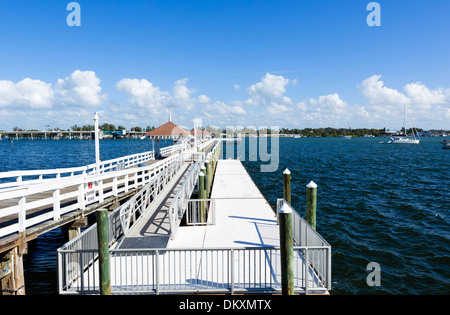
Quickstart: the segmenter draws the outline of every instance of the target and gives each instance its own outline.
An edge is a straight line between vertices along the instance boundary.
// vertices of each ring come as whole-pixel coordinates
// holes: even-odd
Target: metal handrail
[[[170,159],[171,163],[167,165],[164,169],[151,179],[151,181],[132,198],[121,206],[108,214],[109,226],[109,245],[113,244],[121,237],[126,234],[132,225],[129,220],[133,218],[132,222],[136,222],[137,213],[143,214],[162,190],[161,183],[167,183],[179,169],[183,161],[183,155],[178,155]],[[65,278],[71,283],[83,276],[84,271],[96,261],[98,256],[97,224],[95,223],[73,239],[62,246],[57,252],[62,252],[77,253],[74,255],[69,255],[65,257],[64,263],[67,265]],[[92,253],[89,255],[82,255],[79,253],[85,251]],[[59,260],[58,264],[62,263]]]
[[[173,199],[169,207],[169,214],[170,230],[170,238],[172,239],[175,237],[178,227],[183,216],[187,208],[187,201],[191,196],[199,175],[201,166],[205,160],[205,154],[200,154],[180,188]]]
[[[277,219],[278,217],[278,213],[280,208],[285,205],[291,208],[293,215],[293,233],[294,241],[300,246],[330,246],[328,242],[302,218],[294,208],[283,198],[277,200]]]
[[[281,256],[279,247],[255,247],[219,248],[180,248],[128,249],[110,249],[111,294],[127,294],[134,293],[145,294],[220,293],[230,294],[241,293],[281,293]],[[99,286],[98,263],[94,257],[97,251],[93,249],[79,250],[58,249],[58,268],[59,294],[99,294]],[[294,246],[294,259],[293,263],[294,273],[294,293],[326,293],[330,288],[329,284],[324,283],[307,262],[311,256],[327,257],[330,252],[330,248],[316,247]],[[327,266],[326,258],[320,262]]]
[[[215,199],[188,199],[187,202],[186,221],[186,225],[215,225],[216,223],[215,203]],[[202,208],[206,209],[204,216],[201,215]]]
[[[312,255],[304,259],[309,262],[317,277],[330,288],[331,282],[331,247],[327,241],[301,217],[295,209],[284,199],[277,199],[277,219],[279,210],[284,205],[290,207],[293,215],[292,219],[293,237],[295,244],[299,246],[320,248],[327,249],[327,251],[323,252],[319,255]],[[326,260],[326,264],[321,262]]]
[[[136,221],[138,217],[142,216],[154,201],[158,195],[170,181],[180,168],[183,162],[183,155],[178,155],[176,159],[170,164],[160,173],[155,177],[142,189],[138,193],[125,203],[118,208],[122,231],[126,234]]]

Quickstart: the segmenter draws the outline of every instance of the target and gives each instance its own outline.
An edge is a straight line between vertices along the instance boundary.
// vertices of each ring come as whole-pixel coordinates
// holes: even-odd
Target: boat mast
[[[404,126],[405,140],[407,136],[406,123],[406,104],[404,104]]]

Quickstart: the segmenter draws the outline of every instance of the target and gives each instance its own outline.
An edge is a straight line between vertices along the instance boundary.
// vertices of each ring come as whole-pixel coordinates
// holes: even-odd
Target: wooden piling
[[[211,163],[209,159],[207,159],[205,163],[205,172],[206,170],[205,177],[205,182],[206,198],[208,198],[210,194],[211,188]]]
[[[23,237],[18,238],[12,245],[10,250],[0,253],[0,295],[25,295],[25,284],[23,262],[23,255],[27,253],[27,243],[25,243]]]
[[[317,184],[312,181],[305,187],[307,188],[306,205],[306,220],[309,225],[315,230],[316,230],[316,215],[317,193]]]
[[[108,209],[100,209],[96,211],[97,221],[98,244],[99,258],[99,264],[100,286],[100,295],[111,295],[110,274],[109,244],[109,234]]]
[[[284,172],[283,173],[283,188],[284,198],[291,206],[291,172],[286,168]]]
[[[290,206],[285,203],[279,210],[279,222],[280,244],[281,272],[282,294],[285,295],[294,295],[294,280],[293,247],[292,217],[292,210]]]

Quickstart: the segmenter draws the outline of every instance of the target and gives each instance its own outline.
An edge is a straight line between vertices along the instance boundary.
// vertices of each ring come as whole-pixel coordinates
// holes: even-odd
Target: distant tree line
[[[296,129],[280,128],[280,134],[292,134],[304,136],[310,136],[317,137],[315,136],[326,137],[335,137],[350,136],[359,137],[367,135],[378,136],[382,136],[388,134],[390,134],[386,128],[379,129],[373,128],[355,128],[357,129],[349,128],[334,128],[329,127],[325,128],[312,128]],[[407,133],[410,134],[414,132],[421,132],[425,131],[421,128],[412,127],[414,128],[407,129]],[[399,132],[404,134],[404,127]]]
[[[268,134],[275,133],[280,134],[299,135],[307,137],[314,137],[318,136],[323,137],[340,137],[346,135],[358,137],[366,135],[381,136],[388,134],[388,130],[385,128],[380,129],[370,128],[333,128],[329,127],[325,128],[306,128],[302,129],[296,128],[282,128],[279,130],[272,130],[269,128],[265,128],[255,129],[250,127],[248,128],[224,128],[209,126],[201,128],[210,132],[216,137],[220,137],[221,134],[234,135],[240,134],[243,135],[248,134],[253,135]],[[433,135],[450,134],[450,130],[436,129],[425,130],[421,128],[413,128],[407,129],[407,135],[413,132],[427,132]],[[114,124],[105,123],[99,126],[99,129],[103,131],[119,131],[124,129],[127,130],[124,126],[120,125],[116,127]],[[94,131],[94,125],[73,125],[68,131]],[[154,130],[155,126],[148,125],[145,129],[138,126],[132,127],[128,130],[138,132],[148,132]],[[12,129],[17,132],[26,131],[34,131],[39,132],[39,130],[29,129],[24,129],[16,126]],[[51,128],[47,125],[47,131],[66,131],[57,127]],[[400,128],[399,132],[404,134],[404,128]]]
[[[310,136],[317,137],[315,136],[326,137],[332,137],[353,136],[357,137],[367,135],[365,134],[376,136],[381,136],[386,134],[386,128],[380,129],[370,128],[372,129],[364,128],[359,128],[355,129],[349,128],[334,128],[329,127],[325,128],[315,128],[293,129],[281,128],[280,134],[293,134],[297,135],[306,136],[306,137]]]
[[[103,131],[112,131],[129,130],[125,127],[121,125],[116,127],[114,124],[104,123],[105,124],[99,125],[99,129]],[[85,125],[79,126],[75,124],[71,128],[66,131],[94,131],[96,126],[93,125]],[[154,130],[156,126],[150,126],[150,125],[144,128],[137,126],[132,127],[129,129],[130,131],[143,132],[143,131],[148,132]],[[24,131],[35,131],[37,132],[45,130],[30,129],[26,129],[16,126],[13,129],[13,131],[21,132]],[[58,127],[50,128],[48,125],[46,131],[65,131],[67,130]],[[4,132],[6,130],[0,130],[0,131]]]
[[[296,128],[291,129],[287,128],[281,128],[279,131],[268,128],[255,129],[251,128],[234,128],[236,129],[228,128],[220,128],[208,126],[205,129],[217,137],[222,134],[233,135],[241,134],[242,135],[248,134],[252,135],[269,134],[274,133],[290,135],[298,135],[306,137],[337,137],[348,136],[361,137],[366,135],[381,136],[390,134],[386,128],[379,129],[373,128],[334,128],[330,127],[324,128],[306,128],[302,129]],[[407,129],[407,134],[412,134],[413,132],[423,132],[426,130],[415,127]],[[442,130],[428,130],[432,134],[441,134],[445,133],[449,135],[450,131]],[[404,127],[398,131],[404,134]]]
[[[127,130],[125,126],[120,125],[116,127],[114,124],[105,123],[101,125],[99,125],[99,129],[103,131],[114,131]],[[72,132],[73,131],[94,131],[96,126],[92,125],[85,125],[81,126],[75,125],[71,127]],[[144,128],[137,126],[133,127],[131,127],[130,131],[142,132]],[[146,132],[148,132],[156,128],[153,126],[147,126],[145,129]]]

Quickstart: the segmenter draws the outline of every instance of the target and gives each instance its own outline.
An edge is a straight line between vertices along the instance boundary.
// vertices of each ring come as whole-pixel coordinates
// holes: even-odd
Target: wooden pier
[[[56,227],[64,226],[73,230],[71,240],[58,250],[58,290],[60,294],[100,294],[101,285],[97,238],[97,223],[79,233],[80,227],[86,226],[86,216],[102,208],[109,208],[109,252],[110,274],[108,273],[109,292],[116,294],[254,294],[281,294],[281,275],[280,228],[277,217],[278,207],[291,207],[281,198],[277,204],[277,209],[272,209],[239,160],[221,160],[222,142],[236,143],[236,139],[225,139],[194,143],[187,139],[181,143],[160,151],[164,158],[156,161],[153,156],[133,158],[133,164],[126,159],[102,166],[103,172],[86,167],[62,176],[62,171],[55,170],[56,177],[47,179],[41,174],[31,174],[39,178],[26,178],[30,173],[9,173],[18,180],[6,183],[0,191],[0,253],[2,268],[0,275],[3,294],[24,294],[22,258],[28,241]],[[328,294],[331,281],[331,246],[298,215],[294,215],[293,280],[295,294]]]
[[[56,228],[63,227],[68,230],[69,239],[76,237],[87,224],[87,217],[99,208],[115,209],[139,191],[148,181],[166,168],[174,159],[172,155],[186,149],[179,145],[161,149],[162,156],[160,160],[156,160],[154,151],[101,162],[100,169],[96,171],[95,164],[77,168],[33,171],[16,171],[1,173],[0,178],[13,179],[0,184],[0,267],[0,294],[25,294],[23,269],[23,255],[27,253],[27,243],[35,238]]]
[[[218,141],[206,161],[202,155],[190,158],[191,163],[183,163],[178,175],[171,178],[157,196],[152,196],[152,182],[130,201],[111,213],[109,219],[110,229],[110,274],[109,279],[111,294],[281,294],[281,271],[280,234],[277,215],[256,186],[239,160],[219,160],[214,157],[222,142]],[[298,215],[294,215],[293,280],[295,294],[328,294],[331,280],[331,246]],[[97,227],[93,226],[58,250],[59,260],[60,294],[100,294],[99,262],[96,257],[97,245],[93,239]],[[192,175],[200,168],[199,164],[210,165],[213,171],[211,195],[204,199],[191,199],[192,185],[184,199],[179,193],[185,191],[185,183],[191,182],[192,178],[204,179],[203,173]],[[207,213],[204,220],[200,213],[205,205]],[[279,205],[285,204],[284,199],[280,199]],[[189,214],[198,219],[188,219]]]

